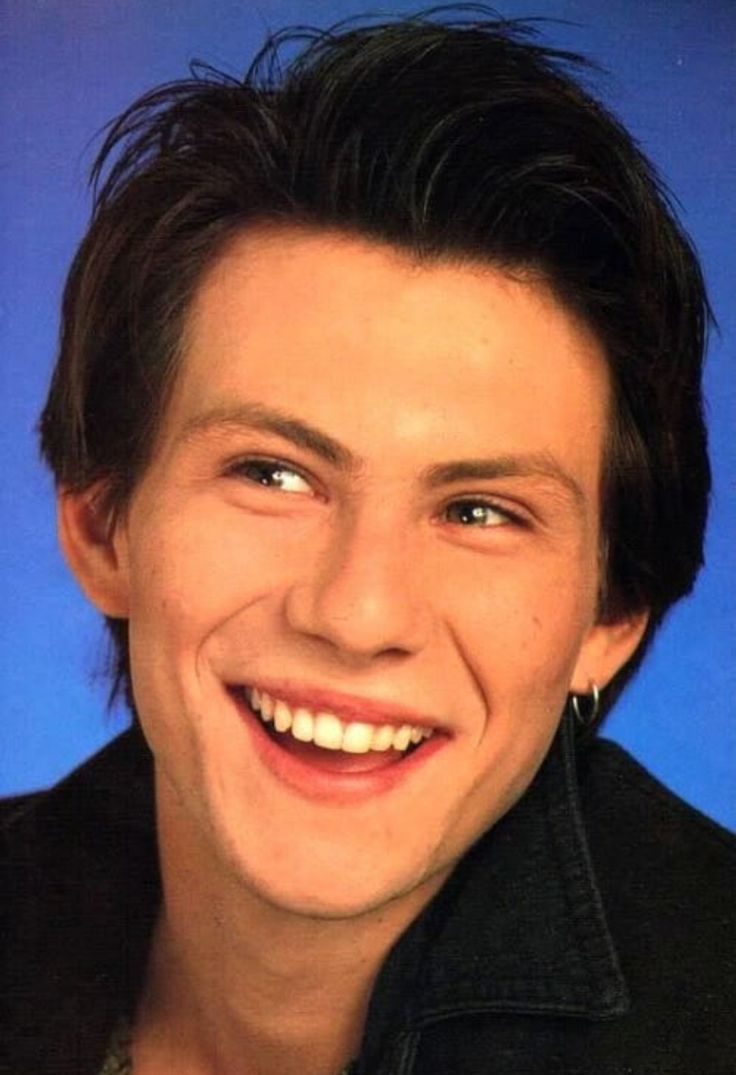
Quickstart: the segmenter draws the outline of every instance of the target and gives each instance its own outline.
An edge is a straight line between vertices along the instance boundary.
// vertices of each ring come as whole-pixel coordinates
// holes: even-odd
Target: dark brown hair
[[[96,193],[92,221],[73,263],[64,294],[61,349],[40,427],[42,451],[61,485],[80,489],[104,478],[111,512],[122,510],[147,462],[176,367],[183,320],[200,276],[234,234],[254,223],[271,222],[335,228],[394,244],[421,258],[457,256],[538,273],[594,331],[608,355],[615,403],[604,474],[602,619],[650,608],[650,628],[636,660],[668,607],[691,588],[700,565],[710,481],[699,385],[708,308],[699,265],[650,163],[615,118],[580,86],[588,65],[576,55],[543,47],[529,22],[478,21],[474,7],[448,22],[448,12],[322,31],[287,31],[270,39],[241,82],[199,65],[192,78],[160,87],[137,101],[111,124],[91,174]],[[117,685],[130,690],[126,623],[110,622],[117,649]],[[607,691],[609,704],[635,666],[634,660]],[[303,48],[282,70],[281,57],[297,44]]]

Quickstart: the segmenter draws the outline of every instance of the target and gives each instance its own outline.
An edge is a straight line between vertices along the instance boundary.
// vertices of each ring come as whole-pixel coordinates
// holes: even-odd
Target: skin
[[[61,494],[61,534],[69,560],[92,600],[106,614],[129,618],[134,688],[140,717],[155,758],[165,900],[137,1034],[136,1071],[247,1072],[332,1073],[356,1051],[372,982],[389,947],[440,886],[469,845],[519,799],[546,755],[568,692],[605,684],[635,650],[646,617],[598,624],[601,466],[610,388],[604,354],[592,333],[561,306],[542,282],[471,263],[440,261],[420,264],[393,248],[330,232],[263,229],[239,236],[201,282],[187,321],[182,367],[148,468],[113,533],[97,515],[95,491]],[[276,678],[299,686],[334,690],[411,708],[442,727],[446,743],[389,792],[345,804],[309,800],[283,784],[258,757],[226,686]],[[254,403],[307,424],[338,443],[345,458],[330,460],[310,445],[252,424]],[[468,460],[494,463],[463,477],[444,465]],[[271,471],[253,470],[253,460],[281,460],[281,478]]]

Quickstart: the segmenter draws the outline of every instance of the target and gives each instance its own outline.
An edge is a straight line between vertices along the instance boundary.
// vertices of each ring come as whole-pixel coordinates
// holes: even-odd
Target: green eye
[[[454,502],[447,507],[446,512],[447,520],[454,524],[466,527],[494,527],[506,524],[514,520],[514,516],[509,512],[489,502],[473,500],[463,500]]]
[[[291,493],[308,493],[312,491],[309,483],[299,472],[279,461],[261,460],[246,460],[236,464],[232,469],[231,473],[264,487]]]

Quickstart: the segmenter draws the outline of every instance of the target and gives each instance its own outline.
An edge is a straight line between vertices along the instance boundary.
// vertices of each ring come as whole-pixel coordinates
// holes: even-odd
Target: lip
[[[230,687],[228,693],[249,735],[256,754],[266,769],[279,781],[301,796],[317,802],[339,805],[362,802],[387,793],[409,780],[435,757],[449,741],[448,735],[437,732],[408,755],[373,770],[356,772],[343,772],[320,769],[281,748],[267,732],[259,716],[253,712],[246,699],[246,689]],[[371,720],[361,717],[367,723],[388,722],[373,711]],[[392,707],[393,723],[397,721],[397,710]],[[289,701],[285,692],[277,696]],[[414,723],[415,717],[400,722]]]
[[[397,727],[408,724],[449,734],[449,729],[441,721],[400,703],[389,703],[328,689],[299,685],[292,681],[260,680],[237,686],[246,691],[254,687],[260,692],[267,692],[272,698],[282,700],[292,707],[304,707],[315,713],[327,711],[347,722],[359,722],[378,725],[391,723]]]

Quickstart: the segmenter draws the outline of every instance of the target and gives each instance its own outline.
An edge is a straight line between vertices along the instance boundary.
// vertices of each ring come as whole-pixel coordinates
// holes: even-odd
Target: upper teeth
[[[331,712],[322,711],[315,713],[303,706],[296,707],[255,688],[251,688],[249,699],[251,707],[265,723],[272,722],[276,731],[282,733],[288,732],[296,739],[305,742],[313,742],[322,748],[353,753],[364,753],[370,751],[385,751],[391,748],[401,751],[433,734],[433,730],[421,726],[386,724],[379,725],[356,721],[344,721]]]

